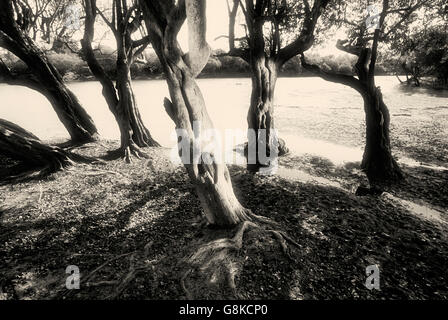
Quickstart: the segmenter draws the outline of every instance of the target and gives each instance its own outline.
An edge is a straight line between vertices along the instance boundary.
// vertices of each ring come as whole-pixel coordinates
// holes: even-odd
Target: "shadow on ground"
[[[174,167],[160,157],[160,149],[150,149],[150,160],[140,160],[127,165],[119,160],[93,166],[77,166],[72,170],[56,174],[46,181],[0,187],[0,253],[2,261],[0,273],[0,297],[4,299],[183,299],[187,297],[180,282],[185,270],[185,259],[205,242],[231,235],[233,231],[211,231],[199,223],[201,211],[197,197],[182,168]],[[270,217],[300,245],[291,249],[292,261],[282,254],[278,243],[269,237],[260,238],[255,231],[247,231],[242,250],[231,255],[236,267],[237,298],[249,299],[448,299],[446,267],[448,259],[447,225],[427,221],[410,214],[405,208],[380,197],[357,197],[342,188],[290,180],[277,176],[269,177],[249,175],[242,167],[233,166],[231,173],[237,195],[244,205],[258,214]],[[365,288],[366,267],[377,263],[380,268],[380,291]],[[81,289],[66,290],[67,265],[77,265],[81,273]],[[210,290],[198,298],[232,298],[231,292],[213,291],[214,283],[208,283]],[[333,165],[317,160],[307,170],[314,166],[341,176]],[[414,195],[409,188],[401,191],[403,195]],[[409,183],[419,184],[417,177]]]

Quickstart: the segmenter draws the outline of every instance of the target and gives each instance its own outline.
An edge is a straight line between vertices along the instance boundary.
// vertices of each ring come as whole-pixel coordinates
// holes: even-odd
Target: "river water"
[[[365,137],[365,127],[362,99],[356,91],[345,86],[328,82],[318,78],[308,77],[306,78],[280,78],[277,83],[275,102],[276,126],[279,130],[279,135],[286,140],[287,144],[293,153],[307,153],[316,154],[328,158],[337,163],[348,161],[359,161]],[[438,92],[422,89],[407,90],[402,88],[395,77],[383,76],[377,78],[377,85],[381,87],[385,101],[389,108],[392,118],[392,132],[399,127],[398,138],[412,141],[412,135],[435,126],[437,131],[435,139],[447,140],[448,134],[448,92],[444,91]],[[16,123],[35,134],[42,140],[68,138],[68,134],[58,119],[50,104],[41,94],[23,87],[0,84],[0,117]],[[224,79],[198,79],[199,85],[205,98],[208,111],[217,129],[221,131],[232,129],[246,130],[246,119],[251,89],[250,78],[226,78]],[[144,122],[156,140],[166,147],[172,147],[175,142],[173,135],[174,125],[163,108],[163,98],[169,95],[165,80],[142,80],[133,82],[139,108]],[[108,139],[119,139],[118,127],[101,94],[101,85],[97,82],[77,82],[68,84],[78,97],[85,108],[93,118],[102,137]],[[244,138],[240,138],[236,143],[241,143]]]

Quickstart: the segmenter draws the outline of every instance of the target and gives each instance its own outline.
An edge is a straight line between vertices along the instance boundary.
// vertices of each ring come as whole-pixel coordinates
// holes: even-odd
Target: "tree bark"
[[[40,85],[36,88],[49,99],[58,117],[68,131],[73,142],[78,143],[88,142],[97,139],[98,135],[97,130],[93,121],[82,106],[76,97],[67,87],[63,82],[62,78],[59,73],[35,44],[32,39],[21,30],[15,21],[13,8],[10,0],[0,2],[0,46],[11,52],[21,59],[29,68]]]
[[[115,109],[115,115],[120,129],[121,139],[121,148],[125,153],[125,157],[128,158],[129,153],[140,153],[138,147],[160,146],[151,136],[149,130],[144,125],[137,107],[135,96],[133,91],[129,65],[119,55],[117,63],[117,74],[116,87],[118,95],[118,103]]]
[[[247,167],[250,172],[257,172],[262,168],[270,168],[275,164],[260,158],[260,153],[266,152],[267,157],[274,155],[280,156],[286,154],[288,149],[283,141],[273,136],[275,128],[274,123],[274,92],[279,68],[277,63],[272,59],[262,57],[257,58],[253,58],[251,62],[252,74],[252,89],[250,106],[247,117],[249,133],[248,136],[248,148],[247,152],[255,151],[255,163],[251,163],[249,155]],[[264,150],[259,149],[260,145],[264,145]],[[265,130],[265,134],[261,131]]]
[[[235,26],[238,9],[239,4],[239,0],[229,0],[232,2],[232,6],[230,6],[228,0],[227,1],[228,10],[229,16],[228,34],[229,40],[229,51],[231,52],[235,50]]]
[[[185,159],[183,152],[189,152],[192,156],[199,150],[197,159],[190,157],[184,162],[184,166],[197,192],[207,220],[210,225],[221,227],[231,227],[243,221],[250,220],[250,211],[243,207],[234,194],[229,172],[220,152],[216,148],[216,144],[210,145],[209,141],[202,140],[205,130],[213,128],[213,124],[208,114],[203,97],[195,79],[207,62],[211,50],[205,40],[205,0],[187,0],[185,5],[181,2],[175,7],[161,1],[140,1],[143,5],[148,32],[152,40],[153,47],[162,64],[168,85],[171,99],[165,98],[165,108],[168,114],[176,124],[176,128],[184,132],[183,142],[187,141],[188,147],[180,152],[181,157]],[[179,31],[185,19],[185,11],[188,18],[189,42],[190,53],[184,55],[176,38]]]
[[[89,162],[87,158],[65,151],[60,148],[44,144],[35,136],[31,133],[20,127],[6,120],[0,119],[0,153],[13,159],[21,161],[31,168],[42,168],[42,175],[55,172],[71,164],[75,161]]]
[[[362,94],[364,101],[364,108],[366,116],[366,143],[363,157],[361,167],[365,172],[371,185],[379,185],[400,180],[404,177],[401,170],[392,155],[391,150],[389,132],[390,117],[388,109],[383,100],[382,94],[379,88],[376,87],[372,90],[367,90]]]
[[[354,69],[362,86],[356,88],[363,98],[366,117],[366,143],[362,162],[361,166],[367,176],[371,186],[379,186],[392,184],[402,179],[403,175],[397,163],[392,156],[389,134],[390,117],[388,109],[383,100],[383,97],[379,87],[375,85],[375,66],[377,47],[376,41],[373,42],[372,49],[364,48],[359,52],[358,60]]]
[[[308,1],[304,1],[303,23],[298,37],[287,45],[282,48],[280,32],[281,21],[284,17],[284,8],[279,8],[287,2],[276,2],[260,0],[245,0],[245,6],[240,2],[245,17],[248,34],[249,54],[249,61],[252,71],[252,89],[251,102],[248,115],[249,140],[255,130],[255,142],[248,141],[248,160],[247,169],[251,172],[261,172],[262,167],[268,173],[273,171],[277,161],[276,157],[289,153],[284,141],[273,135],[274,125],[274,108],[273,104],[275,86],[279,70],[286,62],[295,56],[308,50],[314,42],[314,33],[318,19],[328,3],[328,0],[315,0],[311,9]],[[272,160],[264,161],[260,160],[260,138],[259,133],[266,129],[266,137],[263,149],[267,150],[267,156]],[[271,25],[272,37],[265,35],[268,21]],[[251,148],[256,150],[255,163],[250,159]],[[236,22],[230,18],[228,23],[232,24]],[[272,152],[271,148],[277,148],[276,152]]]

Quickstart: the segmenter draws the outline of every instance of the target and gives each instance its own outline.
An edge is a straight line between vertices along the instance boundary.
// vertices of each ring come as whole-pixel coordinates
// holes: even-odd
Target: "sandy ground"
[[[361,100],[352,90],[339,86],[324,86],[325,96],[316,101],[316,89],[322,84],[319,80],[281,79],[277,91],[276,124],[292,152],[281,159],[278,174],[270,177],[248,174],[242,165],[229,166],[236,194],[243,204],[257,214],[269,217],[299,245],[291,248],[292,260],[282,254],[279,243],[271,236],[262,236],[255,230],[249,230],[245,235],[243,248],[225,258],[235,276],[237,290],[230,292],[211,280],[205,290],[196,290],[196,298],[292,299],[448,299],[448,293],[448,150],[448,117],[447,92],[410,91],[391,85],[389,80],[380,84],[391,113],[391,137],[393,152],[406,176],[406,181],[380,196],[356,197],[354,193],[358,185],[368,183],[359,168],[365,133]],[[115,299],[182,299],[188,297],[181,282],[187,264],[187,258],[206,242],[234,236],[235,230],[224,231],[210,230],[200,224],[201,210],[199,202],[183,168],[170,162],[167,148],[146,149],[150,160],[137,160],[129,165],[120,160],[92,165],[78,165],[40,181],[0,186],[0,299]],[[244,128],[250,82],[244,79],[230,80],[203,81],[205,97],[217,127],[225,128],[236,121],[235,127]],[[150,106],[141,105],[142,113],[159,142],[170,146],[170,137],[165,134],[171,121],[154,110],[165,94],[161,82],[136,84],[137,95]],[[95,87],[79,84],[85,104],[104,133],[112,129],[107,108],[96,108],[103,99]],[[54,134],[57,120],[44,124],[35,122],[46,107],[35,108],[37,97],[24,95],[28,100],[29,123],[18,123],[37,134]],[[104,140],[76,150],[80,153],[99,157],[119,146],[116,141]],[[81,290],[65,290],[66,268],[69,264],[78,266],[81,273]],[[376,263],[380,269],[380,291],[365,288],[366,267]],[[5,103],[6,111],[15,110],[17,120],[22,119],[25,111],[19,108],[8,108]],[[0,176],[12,163],[0,158]],[[232,101],[221,98],[226,89],[232,90]],[[19,94],[15,92],[6,90],[13,102]],[[229,118],[229,106],[235,109]],[[156,86],[156,90],[148,90],[149,85]],[[34,130],[37,124],[42,132]]]
[[[291,299],[448,299],[446,267],[448,263],[448,171],[429,167],[402,165],[407,181],[379,197],[355,197],[354,191],[358,185],[366,182],[357,162],[348,162],[338,165],[317,155],[302,154],[282,157],[278,174],[270,177],[248,174],[242,166],[231,166],[230,170],[236,193],[241,202],[255,213],[272,218],[300,246],[291,248],[292,260],[281,254],[280,246],[273,237],[259,237],[255,231],[246,232],[243,248],[230,257],[236,276],[237,292],[220,291],[213,283],[196,298]],[[200,205],[184,169],[171,163],[166,148],[147,149],[150,159],[137,160],[130,164],[118,160],[96,165],[78,165],[43,180],[0,186],[0,298],[5,299],[182,299],[187,297],[181,283],[187,257],[206,241],[232,236],[234,231],[209,230],[200,224]],[[81,273],[81,290],[65,290],[66,268],[69,264],[78,266]],[[100,156],[119,145],[113,141],[103,141],[75,150],[83,154]],[[365,288],[366,267],[373,264],[380,266],[380,291]]]

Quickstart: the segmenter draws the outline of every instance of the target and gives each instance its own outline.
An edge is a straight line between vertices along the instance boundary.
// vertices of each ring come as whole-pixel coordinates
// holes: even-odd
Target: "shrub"
[[[222,67],[222,64],[220,60],[216,57],[211,56],[203,70],[203,73],[215,73],[221,71]]]
[[[150,73],[151,74],[160,74],[163,72],[161,64],[157,56],[154,52],[146,51],[144,53],[145,58],[147,62],[145,66],[146,72]]]
[[[70,53],[60,53],[48,52],[47,57],[51,63],[52,63],[62,76],[69,72],[76,72],[87,64],[77,55]]]
[[[248,63],[241,58],[237,57],[229,56],[221,56],[216,58],[220,59],[219,60],[221,64],[221,70],[227,72],[247,72],[249,71],[249,67]]]

